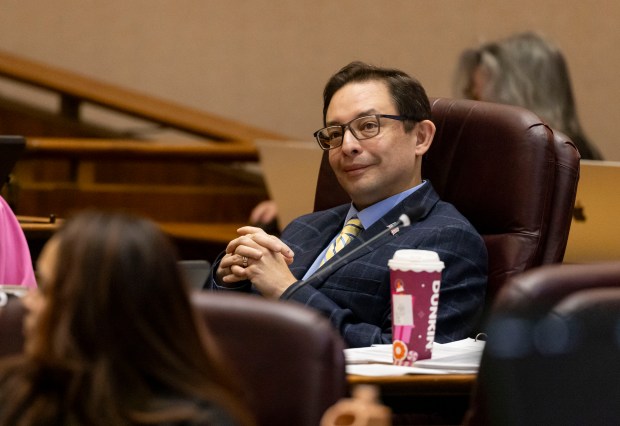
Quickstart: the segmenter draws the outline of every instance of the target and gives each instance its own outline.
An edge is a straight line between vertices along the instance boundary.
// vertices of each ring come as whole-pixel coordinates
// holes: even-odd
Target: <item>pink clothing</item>
[[[33,288],[37,288],[32,262],[28,245],[24,234],[14,214],[9,206],[1,196],[0,199],[0,284],[17,285]]]

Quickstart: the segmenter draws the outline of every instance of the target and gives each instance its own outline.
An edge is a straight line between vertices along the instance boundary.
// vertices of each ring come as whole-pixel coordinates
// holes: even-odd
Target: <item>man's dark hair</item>
[[[360,61],[355,61],[345,66],[330,78],[325,87],[324,93],[323,121],[326,125],[326,114],[333,95],[346,84],[354,82],[381,81],[386,83],[399,114],[412,119],[405,121],[405,131],[410,131],[416,122],[432,118],[429,100],[423,87],[419,81],[400,70],[377,67]]]

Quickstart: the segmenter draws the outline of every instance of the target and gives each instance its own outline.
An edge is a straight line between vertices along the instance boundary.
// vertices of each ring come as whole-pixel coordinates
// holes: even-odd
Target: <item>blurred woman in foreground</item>
[[[3,363],[0,373],[0,425],[252,425],[237,389],[231,386],[231,377],[218,359],[205,328],[194,313],[189,301],[187,287],[177,266],[176,252],[166,238],[150,221],[125,215],[88,212],[69,220],[46,245],[38,261],[39,290],[34,290],[23,300],[29,312],[25,319],[26,344],[23,356]]]

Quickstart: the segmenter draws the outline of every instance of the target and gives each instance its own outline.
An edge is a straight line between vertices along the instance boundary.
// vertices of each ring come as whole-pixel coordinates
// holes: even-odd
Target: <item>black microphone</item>
[[[343,256],[336,259],[332,262],[328,262],[318,269],[309,277],[305,280],[300,281],[293,285],[293,287],[286,291],[284,295],[288,299],[301,287],[314,282],[318,282],[323,278],[331,274],[336,269],[342,265],[348,263],[351,257],[378,239],[389,233],[396,233],[399,227],[406,227],[411,225],[411,223],[416,222],[421,219],[424,213],[424,209],[420,206],[416,206],[408,211],[407,214],[402,214],[397,221],[390,224],[382,231],[373,237],[363,243]]]

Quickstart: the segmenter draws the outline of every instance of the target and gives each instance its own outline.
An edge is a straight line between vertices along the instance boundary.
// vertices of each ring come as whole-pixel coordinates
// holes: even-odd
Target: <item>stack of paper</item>
[[[374,376],[389,376],[409,374],[473,374],[477,373],[484,346],[484,341],[468,339],[458,341],[445,344],[433,343],[432,359],[416,361],[413,366],[400,366],[392,365],[392,345],[374,345],[370,347],[345,349],[345,356],[347,364],[347,374]]]

